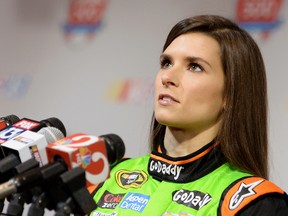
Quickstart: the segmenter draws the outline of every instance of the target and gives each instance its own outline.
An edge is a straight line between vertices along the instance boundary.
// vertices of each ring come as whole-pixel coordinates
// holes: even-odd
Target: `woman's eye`
[[[162,69],[169,68],[172,64],[170,60],[166,59],[164,61],[163,59],[160,63]]]
[[[198,72],[202,72],[203,70],[203,69],[199,64],[195,63],[191,63],[189,66],[189,70],[191,71]]]

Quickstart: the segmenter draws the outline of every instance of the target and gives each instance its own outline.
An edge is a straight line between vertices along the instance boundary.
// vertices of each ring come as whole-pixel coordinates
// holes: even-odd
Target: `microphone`
[[[2,147],[5,152],[6,152],[7,156],[0,160],[0,182],[2,183],[6,181],[12,177],[26,170],[31,166],[30,159],[36,160],[38,164],[42,163],[41,156],[45,159],[46,157],[46,163],[48,162],[45,149],[48,143],[51,143],[63,138],[63,134],[56,128],[50,127],[43,128],[37,133],[30,131],[26,131],[22,134],[4,143]]]
[[[12,125],[9,126],[0,132],[0,144],[2,144],[2,145],[9,140],[23,133],[28,130],[30,131],[37,132],[44,127],[54,127],[59,129],[65,137],[66,135],[66,130],[63,124],[58,118],[52,117],[43,120],[39,122],[26,118],[24,118],[17,122]],[[1,147],[2,153],[2,155],[0,155],[0,159],[6,156],[6,155],[2,148]]]
[[[86,187],[92,184],[96,184],[104,181],[109,175],[110,168],[109,167],[110,163],[114,164],[118,162],[123,158],[125,151],[124,143],[121,138],[114,134],[109,134],[97,137],[84,134],[74,134],[50,144],[46,147],[47,155],[49,159],[50,163],[17,176],[0,185],[0,198],[4,198],[9,195],[18,192],[22,192],[32,187],[48,181],[56,176],[69,170],[76,167],[80,167],[85,170],[86,180]],[[107,155],[112,155],[109,162]]]
[[[67,134],[66,133],[66,129],[64,125],[58,118],[54,117],[51,117],[40,121],[41,128],[46,127],[54,127],[60,130],[64,136],[65,138]],[[36,130],[32,129],[32,131],[37,131],[37,128]]]
[[[27,130],[23,132],[17,136],[8,140],[1,145],[3,153],[6,156],[11,154],[15,155],[19,158],[21,162],[23,162],[31,158],[35,158],[39,162],[41,167],[44,164],[48,163],[46,151],[46,146],[50,143],[52,143],[65,137],[60,130],[54,127],[48,127],[44,127],[37,132],[32,132],[34,131]]]
[[[58,147],[64,144],[66,148],[68,144],[72,151],[71,155],[68,149],[63,149],[50,158],[51,162],[59,160],[65,160],[66,156],[72,156],[69,158],[72,158],[73,153],[82,152],[89,152],[89,146],[92,153],[91,160],[95,160],[93,165],[94,169],[98,168],[103,162],[104,168],[95,175],[91,174],[87,165],[89,163],[87,155],[83,156],[85,163],[79,163],[83,166],[78,166],[74,164],[76,167],[72,168],[60,175],[58,181],[58,185],[52,184],[45,188],[49,188],[47,191],[38,196],[35,203],[31,205],[28,216],[39,215],[43,214],[43,203],[46,203],[49,209],[55,209],[55,215],[60,216],[69,215],[72,213],[79,215],[87,214],[94,210],[97,207],[87,188],[87,187],[93,180],[97,180],[93,183],[99,183],[105,180],[109,175],[105,176],[105,172],[107,164],[105,164],[105,159],[109,161],[108,169],[109,170],[109,165],[112,166],[119,162],[123,157],[125,153],[125,146],[123,141],[117,134],[108,134],[97,137],[100,140],[93,142],[93,136],[75,134],[70,137],[62,139],[58,143]],[[103,140],[106,152],[106,157],[102,158],[104,153],[100,150],[103,148]],[[66,165],[68,164],[73,167],[73,160],[64,161]],[[100,151],[93,151],[94,146],[99,144]],[[52,143],[46,147],[48,151],[50,146],[55,145]],[[64,193],[60,191],[64,189]],[[52,201],[48,202],[47,199]]]
[[[86,171],[86,181],[87,187],[97,184],[103,181],[109,177],[110,170],[110,166],[114,165],[122,159],[125,153],[125,146],[123,141],[118,135],[114,134],[108,134],[97,137],[81,133],[77,133],[67,137],[54,143],[50,143],[46,148],[47,156],[49,162],[57,161],[58,158],[61,158],[65,163],[68,169],[80,166]]]
[[[26,131],[18,136],[9,140],[3,144],[5,152],[9,155],[0,161],[0,170],[5,170],[5,174],[1,171],[0,182],[3,182],[12,177],[25,172],[32,169],[43,165],[43,163],[47,163],[47,158],[45,150],[47,143],[51,143],[63,138],[64,136],[60,130],[56,128],[48,126],[41,129],[36,133],[31,131]],[[32,198],[32,194],[30,191],[26,191],[22,193],[15,193],[8,197],[9,204],[7,210],[8,215],[22,215],[24,203],[31,203]],[[31,153],[27,155],[27,151]],[[0,200],[0,201],[4,201],[4,199]],[[43,155],[40,157],[41,153]]]
[[[3,117],[0,118],[0,131],[13,124],[21,120],[20,119],[18,116],[11,114],[13,115],[10,115]]]
[[[54,117],[50,117],[52,118],[45,119],[39,122],[37,121],[26,118],[24,118],[1,131],[0,132],[0,144],[2,144],[10,139],[11,139],[16,136],[17,136],[27,130],[35,132],[39,131],[41,128],[50,126],[58,128],[63,134],[65,137],[66,135],[66,130],[62,122],[58,119]]]
[[[63,138],[63,134],[56,128],[52,127],[44,127],[37,133],[30,131],[26,131],[20,135],[6,142],[2,145],[2,149],[7,156],[0,160],[0,181],[1,183],[6,181],[15,175],[24,171],[21,171],[29,168],[29,163],[24,163],[32,158],[38,162],[41,166],[44,163],[48,163],[47,157],[45,149],[48,143],[51,143]]]
[[[105,134],[107,135],[103,135],[99,136],[105,141],[106,152],[107,150],[108,161],[111,167],[115,165],[124,157],[125,153],[125,145],[123,141],[118,135],[114,134]]]

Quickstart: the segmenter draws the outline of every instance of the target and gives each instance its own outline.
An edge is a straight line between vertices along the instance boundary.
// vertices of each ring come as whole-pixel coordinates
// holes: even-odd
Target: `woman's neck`
[[[166,150],[167,155],[173,157],[180,157],[188,155],[197,151],[210,142],[217,136],[218,132],[214,127],[205,131],[206,132],[198,133],[196,134],[190,131],[179,129],[168,127],[166,127],[166,130],[164,140],[164,146]]]

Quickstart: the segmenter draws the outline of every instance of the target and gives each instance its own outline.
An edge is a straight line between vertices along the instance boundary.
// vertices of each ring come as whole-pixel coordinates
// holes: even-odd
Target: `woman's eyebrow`
[[[211,64],[207,61],[200,57],[190,56],[189,56],[184,59],[188,62],[202,62],[206,64],[211,68],[212,68]],[[160,60],[163,59],[169,59],[172,57],[168,54],[163,53],[163,54],[160,55]]]
[[[202,62],[206,64],[211,68],[212,68],[211,64],[207,61],[200,57],[190,56],[192,57],[188,56],[190,57],[186,57],[186,61],[189,62]]]
[[[164,54],[164,53],[160,55],[160,59],[170,58],[170,55],[166,54]]]

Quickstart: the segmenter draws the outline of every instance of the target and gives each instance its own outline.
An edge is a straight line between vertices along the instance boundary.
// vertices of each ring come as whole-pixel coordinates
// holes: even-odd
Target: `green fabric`
[[[148,175],[148,163],[150,154],[142,157],[127,160],[119,164],[111,170],[110,178],[106,180],[103,186],[99,189],[94,197],[96,204],[106,190],[113,194],[121,194],[124,196],[119,204],[113,209],[98,208],[90,214],[93,216],[106,216],[110,215],[125,216],[135,216],[139,215],[152,216],[167,216],[182,215],[213,216],[217,215],[217,211],[223,191],[234,181],[245,176],[249,176],[250,175],[234,168],[228,163],[221,166],[217,169],[205,176],[195,181],[187,183],[180,183],[160,181],[157,180]],[[132,171],[143,171],[147,176],[147,181],[138,188],[132,188],[135,186],[128,188],[123,188],[118,185],[117,180],[117,170],[119,175],[119,170],[125,172],[129,171],[132,177]],[[146,179],[140,179],[140,181]]]

